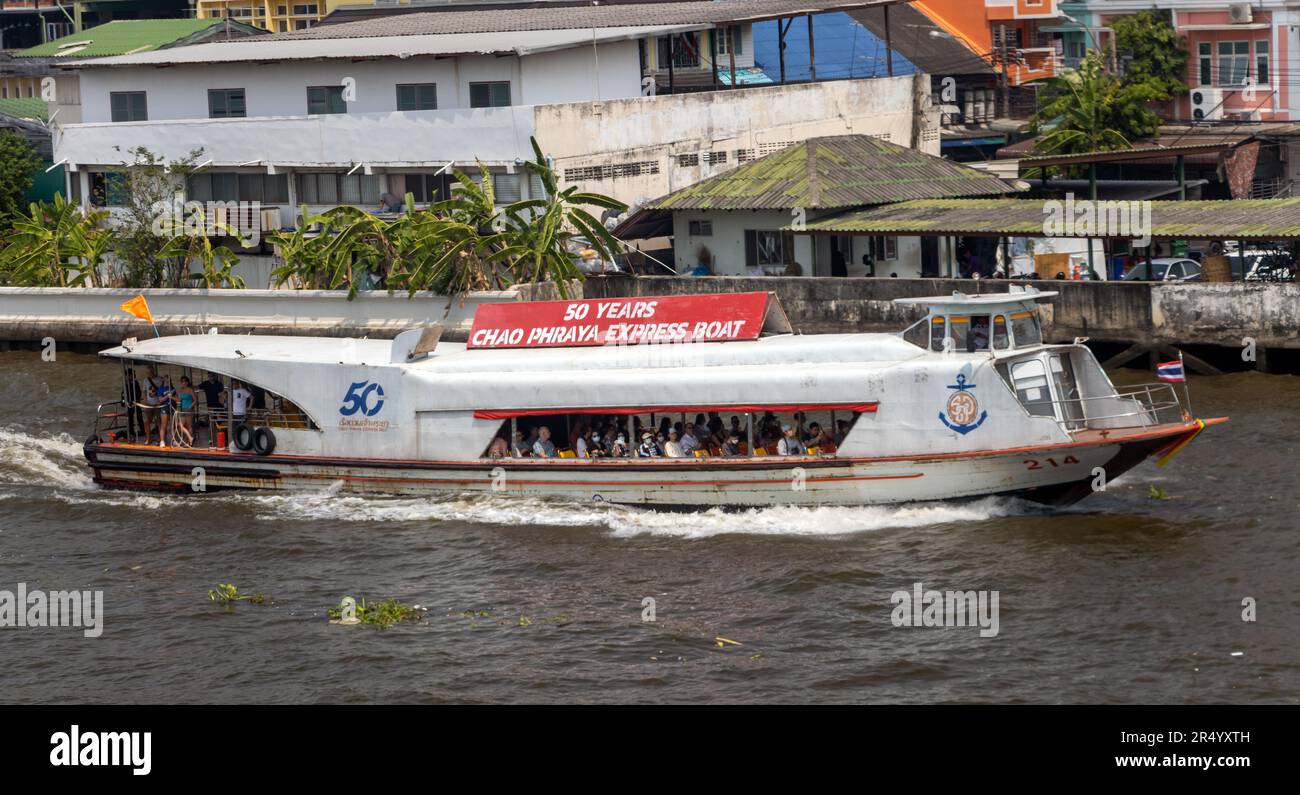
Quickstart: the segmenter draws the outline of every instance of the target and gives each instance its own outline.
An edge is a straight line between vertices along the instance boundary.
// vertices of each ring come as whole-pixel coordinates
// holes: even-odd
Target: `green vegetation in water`
[[[521,628],[528,628],[537,624],[561,626],[571,623],[571,617],[564,613],[539,619],[532,618],[521,612],[517,618],[510,618],[494,615],[491,610],[467,610],[458,612],[449,613],[449,617],[456,618],[470,619],[469,629],[477,629],[486,625],[476,619],[486,619],[497,626]]]
[[[251,594],[240,594],[235,584],[218,584],[215,588],[208,591],[209,601],[230,605],[240,601],[245,601],[251,604],[264,604],[267,600],[264,594],[259,593]]]
[[[418,621],[422,619],[425,611],[411,605],[399,602],[395,599],[372,603],[363,598],[350,606],[347,599],[338,606],[327,611],[328,617],[332,622],[369,624],[377,626],[381,629],[386,629],[402,621]],[[355,618],[355,621],[346,621],[345,618]]]
[[[1166,500],[1174,499],[1167,494],[1165,490],[1152,484],[1148,491],[1148,495],[1149,499]]]

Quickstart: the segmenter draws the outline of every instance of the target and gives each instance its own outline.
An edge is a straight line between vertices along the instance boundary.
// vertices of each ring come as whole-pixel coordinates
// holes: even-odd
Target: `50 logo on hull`
[[[384,399],[385,393],[383,388],[380,384],[366,381],[352,383],[344,396],[343,404],[338,411],[343,417],[350,417],[359,413],[366,417],[373,417],[381,411],[385,403]]]

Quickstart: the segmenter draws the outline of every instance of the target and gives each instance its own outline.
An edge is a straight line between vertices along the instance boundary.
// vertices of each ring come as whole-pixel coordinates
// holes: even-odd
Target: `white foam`
[[[731,534],[790,536],[838,536],[885,529],[980,521],[1017,512],[1017,502],[994,498],[965,503],[933,503],[896,506],[832,507],[778,506],[740,511],[726,511],[716,508],[698,512],[664,512],[618,505],[560,502],[502,496],[479,495],[444,498],[387,498],[337,495],[336,488],[320,492],[279,495],[252,495],[241,497],[255,502],[261,520],[299,519],[362,522],[453,522],[534,526],[607,527],[615,537],[662,536],[695,539]]]
[[[82,445],[67,434],[47,435],[31,435],[11,426],[0,427],[0,482],[37,485],[57,490],[68,489],[84,491],[94,488],[94,482],[84,457]]]

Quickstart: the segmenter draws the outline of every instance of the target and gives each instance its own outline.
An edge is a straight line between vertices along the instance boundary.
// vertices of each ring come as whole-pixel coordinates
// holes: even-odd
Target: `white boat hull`
[[[372,461],[153,448],[140,445],[87,443],[86,453],[98,482],[107,487],[188,492],[208,492],[235,489],[298,491],[333,489],[346,493],[421,495],[479,493],[638,505],[703,508],[784,505],[872,505],[1014,494],[1050,504],[1072,504],[1189,430],[1180,424],[1104,441],[987,452],[871,459],[840,459],[832,457],[732,459],[646,460],[509,459],[468,462]]]

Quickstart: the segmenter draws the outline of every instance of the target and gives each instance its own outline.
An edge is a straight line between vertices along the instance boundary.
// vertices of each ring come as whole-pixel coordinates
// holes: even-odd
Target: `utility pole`
[[[1000,44],[999,51],[999,59],[1001,63],[1000,79],[1001,95],[1001,117],[1010,118],[1010,104],[1008,70],[1007,31],[1005,24],[999,24],[999,31]]]

